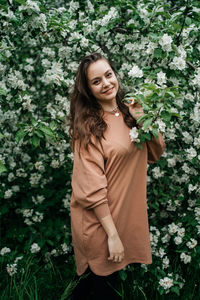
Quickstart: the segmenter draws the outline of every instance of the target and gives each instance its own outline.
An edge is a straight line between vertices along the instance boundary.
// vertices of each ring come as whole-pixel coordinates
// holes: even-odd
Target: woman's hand
[[[115,236],[108,237],[108,245],[110,256],[109,255],[108,260],[113,260],[113,262],[121,262],[124,258],[124,248],[122,243],[120,239],[118,234],[113,235]]]
[[[129,104],[125,103],[125,105],[127,105],[129,109],[129,112],[136,121],[139,117],[140,117],[144,115],[143,107],[142,107],[140,103],[134,101],[134,100],[133,98],[132,103]],[[142,126],[142,123],[138,124],[141,126]]]

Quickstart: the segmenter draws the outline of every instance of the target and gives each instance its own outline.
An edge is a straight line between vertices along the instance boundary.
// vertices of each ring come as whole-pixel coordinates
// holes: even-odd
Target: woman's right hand
[[[120,239],[118,234],[113,235],[115,236],[108,237],[108,245],[110,256],[109,255],[108,260],[113,260],[113,262],[121,262],[124,258],[124,248],[122,243]]]

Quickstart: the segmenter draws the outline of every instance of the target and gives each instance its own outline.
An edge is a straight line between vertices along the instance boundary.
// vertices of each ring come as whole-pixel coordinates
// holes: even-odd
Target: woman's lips
[[[113,89],[113,88],[109,89],[108,91],[104,92],[104,94],[108,94],[112,93]]]

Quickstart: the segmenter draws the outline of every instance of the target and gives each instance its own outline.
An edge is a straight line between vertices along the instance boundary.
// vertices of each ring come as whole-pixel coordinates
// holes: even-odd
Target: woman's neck
[[[117,104],[116,99],[111,100],[113,101],[108,101],[102,102],[101,100],[100,105],[102,106],[103,110],[107,111],[111,111],[114,110],[117,106]]]

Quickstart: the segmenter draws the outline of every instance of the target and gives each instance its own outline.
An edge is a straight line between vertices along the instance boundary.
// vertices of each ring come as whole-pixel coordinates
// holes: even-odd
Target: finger
[[[119,261],[119,257],[117,256],[115,256],[113,260],[114,262],[118,262]]]
[[[124,100],[124,104],[128,107],[134,105],[135,101],[134,99],[129,99],[125,101]]]
[[[108,257],[108,260],[113,260],[114,256],[113,254],[110,254],[110,257]]]

